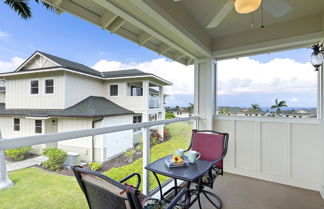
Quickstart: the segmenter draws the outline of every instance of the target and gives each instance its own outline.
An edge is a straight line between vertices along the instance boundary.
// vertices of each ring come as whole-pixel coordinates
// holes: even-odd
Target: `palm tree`
[[[250,110],[253,112],[262,111],[262,110],[258,104],[251,104],[251,106]]]
[[[194,104],[190,103],[189,102],[189,106],[185,109],[190,113],[188,114],[193,114],[194,110]]]
[[[285,101],[283,100],[278,102],[278,99],[275,99],[275,105],[273,105],[272,104],[271,109],[276,109],[276,114],[282,113],[281,112],[281,108],[279,107],[288,107]]]
[[[29,4],[31,0],[2,0],[4,4],[5,4],[12,8],[21,18],[26,19],[30,19],[32,16],[31,8],[30,8]],[[59,14],[63,11],[61,10],[56,8],[40,0],[34,0],[37,4],[41,3],[45,8],[58,14]]]

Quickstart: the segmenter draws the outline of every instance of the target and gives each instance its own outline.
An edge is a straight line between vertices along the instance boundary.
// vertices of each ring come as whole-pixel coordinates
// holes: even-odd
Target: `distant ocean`
[[[287,111],[292,110],[310,110],[314,108],[317,108],[315,107],[281,107],[280,109],[284,111],[287,110]],[[268,109],[269,112],[274,110],[269,107],[261,107],[261,108],[265,113]],[[239,107],[243,109],[248,109],[252,107]]]

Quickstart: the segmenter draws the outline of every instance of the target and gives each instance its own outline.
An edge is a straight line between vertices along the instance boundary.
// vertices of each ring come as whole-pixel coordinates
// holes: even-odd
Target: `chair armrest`
[[[137,185],[135,187],[137,190],[139,188],[141,181],[141,177],[139,173],[133,173],[123,179],[118,182],[121,183],[122,183],[130,179],[135,176],[137,176],[138,182],[137,180]]]
[[[182,197],[187,193],[188,189],[186,188],[185,188],[181,190],[175,198],[173,198],[173,199],[170,203],[165,209],[173,209],[173,208]]]
[[[213,161],[212,165],[213,165],[224,159],[225,155],[224,154],[220,156],[220,157]]]

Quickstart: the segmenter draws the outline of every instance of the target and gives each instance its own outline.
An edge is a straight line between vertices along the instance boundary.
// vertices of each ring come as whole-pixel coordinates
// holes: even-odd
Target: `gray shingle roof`
[[[115,78],[122,77],[137,76],[141,76],[154,75],[152,74],[143,72],[139,70],[135,69],[130,69],[128,70],[111,71],[102,72],[102,74],[103,74],[105,78]]]
[[[37,51],[27,59],[21,66],[25,66],[24,65],[29,59],[35,55],[35,53],[38,53],[57,63],[59,67],[67,69],[73,71],[77,72],[82,73],[104,79],[115,78],[127,77],[144,76],[151,76],[162,81],[168,85],[172,84],[171,83],[153,74],[144,72],[136,69],[121,70],[115,71],[109,71],[101,72],[84,65],[79,63],[75,62],[62,58],[46,53],[39,51]],[[0,75],[4,74],[5,75],[13,73],[18,73],[21,71],[15,70],[17,71],[6,73],[0,73]],[[43,68],[39,69],[29,69],[29,72],[34,72],[35,70],[39,70]],[[55,67],[48,67],[51,68],[57,68]],[[49,68],[45,68],[43,69],[47,69]]]
[[[0,115],[20,115],[30,117],[47,117],[51,116],[60,117],[88,117],[86,118],[93,117],[105,117],[121,115],[133,114],[135,113],[122,107],[112,102],[105,98],[101,97],[90,96],[75,105],[63,110],[51,110],[29,109],[6,109],[4,103],[0,103]]]
[[[65,59],[49,54],[39,51],[37,52],[39,53],[50,59],[60,65],[69,69],[83,73],[92,75],[100,77],[102,77],[102,76],[101,72],[100,72],[82,64]]]

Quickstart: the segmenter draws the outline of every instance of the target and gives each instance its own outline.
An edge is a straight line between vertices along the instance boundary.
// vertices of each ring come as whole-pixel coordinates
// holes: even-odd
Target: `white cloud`
[[[300,100],[300,99],[295,97],[294,97],[289,100],[294,103],[301,101]]]
[[[275,59],[267,63],[262,63],[247,57],[245,58],[235,59],[220,61],[218,64],[218,93],[222,95],[232,95],[248,93],[294,93],[315,93],[317,86],[317,75],[310,63],[300,63],[290,59]],[[166,91],[169,94],[193,94],[193,66],[185,66],[173,61],[169,61],[163,58],[150,61],[139,63],[132,62],[128,63],[123,63],[115,61],[100,60],[92,67],[100,71],[106,71],[137,68],[136,69],[155,74],[173,83],[173,87],[168,87]],[[291,102],[298,102],[295,97]]]
[[[0,39],[4,39],[8,37],[9,35],[9,34],[2,31],[0,31]]]
[[[95,69],[101,71],[108,71],[130,69],[137,69],[141,70],[145,72],[152,73],[173,83],[173,86],[166,88],[166,93],[169,94],[187,94],[185,95],[193,94],[193,66],[185,66],[176,62],[167,60],[163,58],[158,59],[153,59],[155,60],[139,63],[132,62],[128,63],[123,63],[115,61],[100,60],[92,67]]]
[[[14,57],[9,61],[0,61],[0,73],[12,71],[14,70],[22,64],[25,60],[25,59],[18,57]]]
[[[317,75],[310,63],[300,63],[290,59],[275,59],[267,63],[261,63],[255,60],[248,58],[242,58],[238,59],[232,59],[219,62],[218,67],[218,80],[219,78],[218,89],[220,94],[230,95],[246,93],[281,93],[285,92],[304,93],[315,93],[317,86]]]

